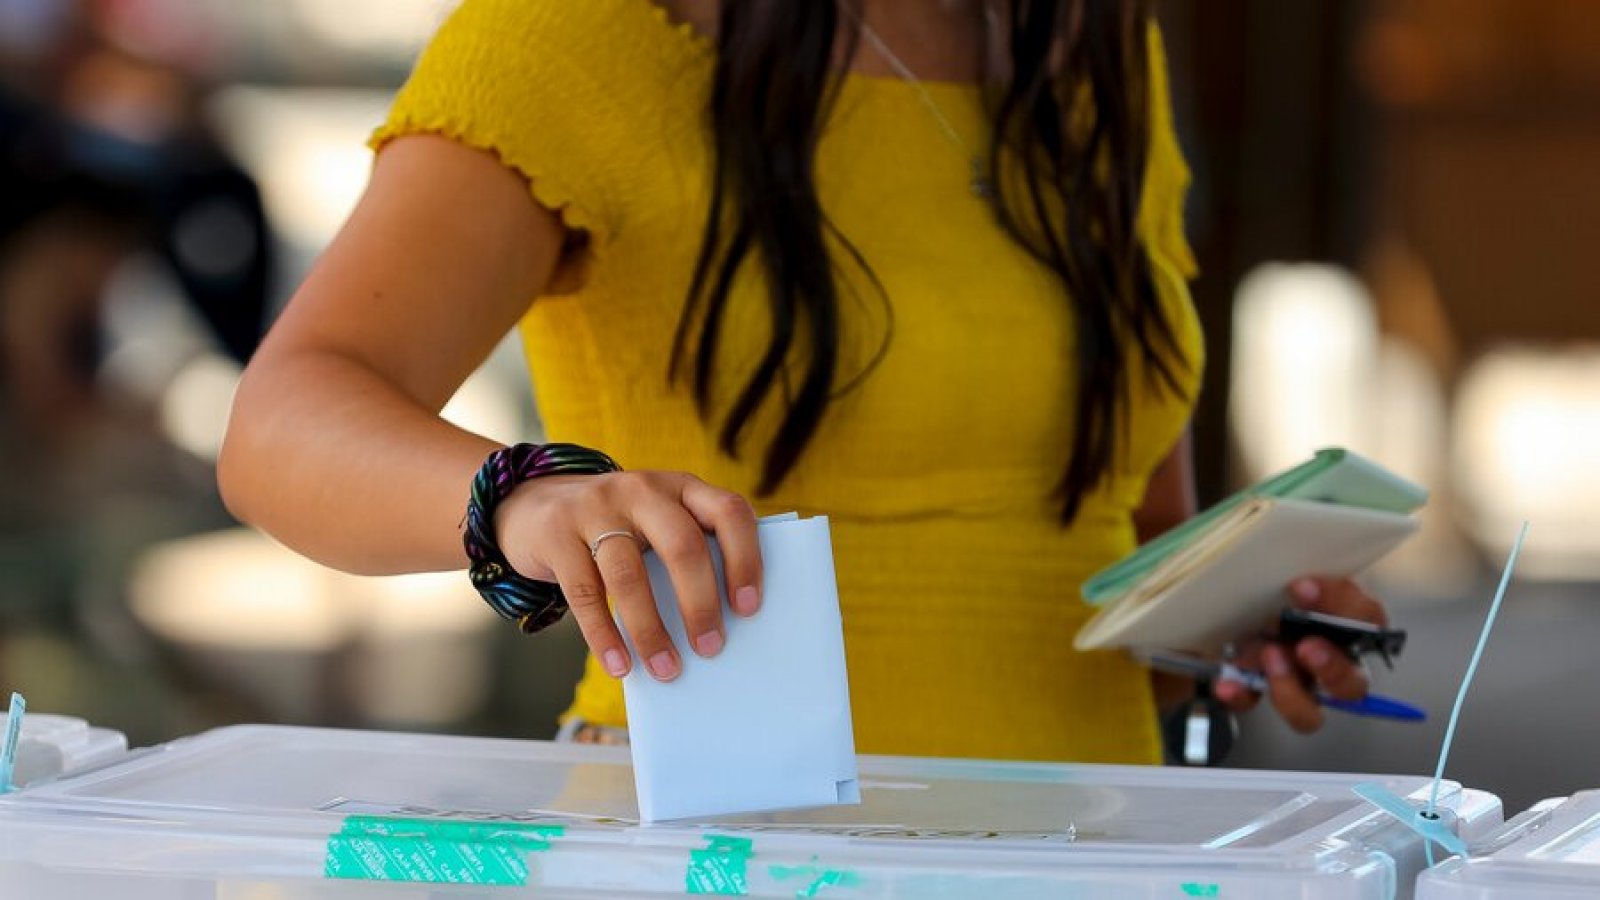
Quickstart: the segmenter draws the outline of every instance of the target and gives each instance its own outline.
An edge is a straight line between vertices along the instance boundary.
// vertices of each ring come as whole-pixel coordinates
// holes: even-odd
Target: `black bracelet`
[[[573,474],[600,474],[621,471],[621,466],[602,452],[572,444],[556,443],[543,445],[519,444],[491,452],[473,480],[462,541],[470,561],[469,576],[474,587],[500,616],[515,622],[524,633],[532,634],[559,621],[567,610],[567,602],[558,584],[526,578],[513,569],[498,544],[494,531],[493,513],[498,504],[520,484],[539,477]]]

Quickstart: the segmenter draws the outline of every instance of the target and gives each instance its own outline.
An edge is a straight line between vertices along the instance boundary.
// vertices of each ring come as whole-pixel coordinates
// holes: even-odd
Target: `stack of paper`
[[[723,595],[726,648],[715,658],[706,660],[692,654],[667,569],[652,552],[645,556],[661,617],[683,659],[683,672],[673,683],[657,683],[639,663],[623,680],[641,821],[651,821],[860,802],[841,622],[827,518],[802,519],[791,515],[762,520],[758,528],[764,571],[762,609],[749,620],[733,615]],[[709,539],[720,586],[722,558],[714,539]]]
[[[1413,513],[1427,501],[1427,491],[1342,448],[1320,451],[1313,460],[1241,492],[1153,542],[1085,583],[1084,599],[1103,608],[1074,638],[1078,649],[1124,648],[1211,651],[1264,626],[1287,604],[1286,584],[1304,575],[1350,576],[1373,564],[1418,529]]]

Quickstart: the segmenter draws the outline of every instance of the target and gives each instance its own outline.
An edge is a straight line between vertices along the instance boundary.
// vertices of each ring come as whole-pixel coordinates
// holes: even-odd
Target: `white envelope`
[[[644,556],[659,610],[683,661],[683,672],[673,683],[657,683],[638,661],[623,682],[640,815],[643,822],[860,802],[842,630],[827,518],[801,519],[792,515],[762,520],[758,527],[764,569],[763,606],[753,619],[733,615],[723,595],[726,647],[715,659],[705,660],[692,653],[667,570],[653,552]],[[721,587],[721,556],[714,539],[708,538]]]
[[[1291,580],[1304,575],[1349,576],[1358,573],[1391,551],[1418,529],[1417,519],[1405,514],[1300,500],[1253,498],[1232,509],[1185,548],[1164,561],[1122,595],[1106,604],[1076,634],[1073,645],[1080,650],[1123,648],[1209,652],[1265,626],[1289,603],[1286,589]]]

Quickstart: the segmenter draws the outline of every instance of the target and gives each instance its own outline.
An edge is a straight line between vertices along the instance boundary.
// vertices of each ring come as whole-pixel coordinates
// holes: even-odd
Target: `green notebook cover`
[[[1082,588],[1085,601],[1097,607],[1125,593],[1161,562],[1211,527],[1220,516],[1251,497],[1285,498],[1329,503],[1410,514],[1427,503],[1427,490],[1342,447],[1319,450],[1311,460],[1244,489],[1144,545],[1135,552],[1089,579]]]

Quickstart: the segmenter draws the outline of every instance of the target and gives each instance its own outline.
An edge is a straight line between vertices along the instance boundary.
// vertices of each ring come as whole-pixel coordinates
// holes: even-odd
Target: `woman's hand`
[[[1309,637],[1291,646],[1254,642],[1234,661],[1240,668],[1261,671],[1268,679],[1271,704],[1291,727],[1304,734],[1320,729],[1324,714],[1314,695],[1318,691],[1340,699],[1359,700],[1368,692],[1368,678],[1363,668],[1339,647],[1320,637]],[[1298,608],[1387,626],[1388,618],[1384,606],[1349,578],[1302,578],[1292,583],[1288,589]],[[1260,697],[1238,681],[1219,680],[1213,687],[1215,697],[1237,713],[1250,710]]]
[[[721,549],[727,596],[736,615],[753,616],[760,606],[762,570],[753,508],[741,495],[711,486],[688,473],[641,471],[539,478],[524,483],[497,506],[495,517],[500,547],[515,570],[527,578],[558,581],[588,645],[609,675],[621,678],[633,663],[606,601],[614,600],[634,645],[650,674],[659,681],[671,681],[681,672],[681,659],[658,613],[641,553],[652,547],[667,567],[693,652],[708,658],[719,654],[726,640],[715,573],[705,537],[714,533]],[[632,533],[634,540],[615,535],[591,546],[602,534]]]

